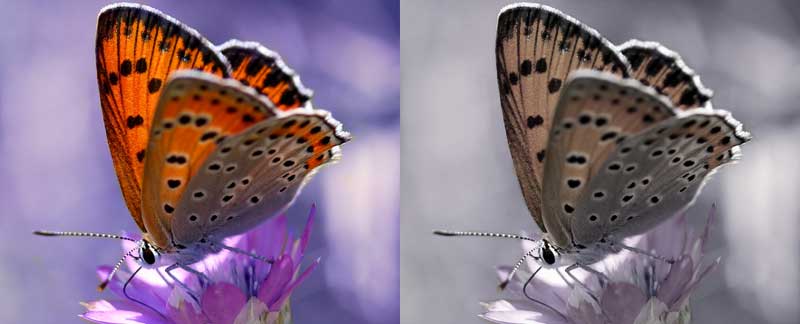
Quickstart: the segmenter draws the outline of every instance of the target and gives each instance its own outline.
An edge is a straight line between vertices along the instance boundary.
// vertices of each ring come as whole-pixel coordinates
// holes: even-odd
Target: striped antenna
[[[538,249],[534,249],[529,251],[518,260],[518,261],[509,273],[507,277],[499,286],[500,290],[504,290],[513,277],[516,273],[525,260],[530,256],[536,260],[538,260],[541,258],[537,256],[532,253]]]
[[[437,235],[444,236],[473,236],[486,237],[505,238],[525,240],[536,242],[539,240],[528,237],[519,235],[502,233],[481,232],[461,231],[453,231],[435,230],[433,233]]]
[[[133,242],[137,242],[137,240],[122,236],[113,234],[98,233],[82,232],[69,232],[51,231],[37,230],[32,233],[36,235],[53,237],[58,236],[67,236],[84,237],[105,238],[109,238],[116,239],[125,240]]]
[[[121,266],[124,261],[127,257],[131,257],[138,260],[140,258],[133,255],[133,251],[137,250],[139,247],[137,246],[136,248],[132,249],[126,253],[118,261],[115,265],[112,271],[98,286],[98,291],[101,292],[106,288],[108,284]]]

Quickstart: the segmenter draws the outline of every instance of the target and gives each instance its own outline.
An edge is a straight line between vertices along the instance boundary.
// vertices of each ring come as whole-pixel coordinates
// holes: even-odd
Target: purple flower
[[[555,270],[542,269],[526,289],[529,296],[541,302],[537,303],[525,297],[522,292],[524,283],[528,280],[530,273],[519,272],[507,287],[511,298],[482,304],[487,309],[480,317],[496,323],[555,324],[602,323],[667,324],[689,323],[690,312],[688,299],[691,293],[701,280],[719,264],[719,259],[704,267],[702,261],[715,212],[713,206],[702,235],[693,235],[687,225],[685,215],[674,217],[645,235],[627,240],[629,245],[675,260],[672,265],[645,255],[624,251],[608,257],[594,268],[606,274],[611,281],[601,286],[596,275],[572,272],[588,286],[597,301],[577,284],[571,289]],[[501,280],[506,279],[511,267],[503,266],[497,269]],[[533,247],[533,242],[523,241],[523,251],[530,251]],[[531,261],[527,264],[529,269],[535,269],[539,267]]]
[[[305,249],[308,243],[316,208],[312,206],[306,226],[301,237],[295,240],[287,230],[285,215],[276,216],[245,234],[226,239],[225,244],[275,260],[271,265],[248,256],[225,250],[217,254],[208,256],[193,267],[207,275],[212,282],[202,282],[197,276],[181,271],[173,272],[179,280],[188,286],[197,297],[197,302],[182,288],[169,284],[154,270],[141,270],[127,286],[127,295],[147,305],[144,306],[125,297],[122,287],[137,267],[134,261],[128,260],[128,271],[121,269],[107,287],[116,295],[112,298],[82,303],[88,310],[79,316],[95,323],[167,323],[171,324],[208,323],[258,323],[279,324],[291,322],[289,297],[294,289],[309,275],[320,261],[316,260],[301,273],[300,266]],[[99,266],[97,272],[100,278],[105,279],[112,270],[112,266]],[[123,241],[123,252],[134,248],[135,243]]]

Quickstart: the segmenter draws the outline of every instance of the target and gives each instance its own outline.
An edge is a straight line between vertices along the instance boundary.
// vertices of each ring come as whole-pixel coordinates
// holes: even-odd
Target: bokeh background
[[[754,140],[743,147],[743,161],[716,174],[688,214],[698,229],[715,201],[719,209],[709,260],[721,255],[723,265],[703,282],[692,299],[693,323],[797,323],[800,318],[800,244],[797,238],[800,224],[800,170],[797,165],[800,154],[800,108],[797,103],[800,98],[800,5],[795,1],[747,1],[725,0],[695,1],[543,1],[597,29],[617,45],[631,38],[657,41],[678,52],[700,74],[705,85],[715,90],[714,107],[732,111],[754,136]],[[479,302],[498,298],[495,265],[514,263],[522,254],[517,241],[434,237],[430,231],[438,228],[508,232],[532,231],[535,226],[524,205],[506,142],[498,96],[494,51],[497,12],[509,1],[407,0],[401,1],[402,120],[401,323],[481,323]]]
[[[288,212],[291,228],[300,233],[312,202],[317,202],[319,210],[306,261],[321,257],[322,264],[291,298],[295,323],[323,323],[334,319],[341,323],[397,323],[399,316],[399,83],[399,3],[395,1],[354,0],[276,1],[145,1],[198,30],[217,45],[231,38],[257,41],[278,52],[299,73],[304,84],[315,91],[314,106],[330,110],[356,138],[343,147],[343,161],[319,173]],[[122,255],[118,241],[72,238],[54,239],[31,236],[33,229],[79,230],[116,233],[137,230],[124,205],[108,151],[97,92],[94,46],[97,13],[108,1],[0,1],[0,118],[0,177],[5,181],[0,189],[0,323],[82,323],[76,315],[84,311],[79,302],[112,296],[108,293],[97,294],[95,268],[101,264],[113,264]]]

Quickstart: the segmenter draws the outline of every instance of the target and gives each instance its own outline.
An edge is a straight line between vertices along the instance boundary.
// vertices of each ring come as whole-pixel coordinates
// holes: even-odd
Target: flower
[[[196,323],[254,323],[277,324],[291,323],[291,316],[289,298],[292,292],[313,270],[320,261],[316,260],[300,274],[300,266],[304,251],[308,243],[316,208],[312,206],[306,226],[301,237],[295,240],[287,230],[285,214],[274,217],[245,234],[226,239],[224,244],[276,260],[272,265],[248,256],[226,250],[207,257],[192,267],[207,275],[211,282],[206,282],[194,275],[178,270],[173,271],[176,277],[197,295],[197,302],[181,287],[168,285],[162,276],[164,269],[159,269],[161,274],[153,270],[143,270],[137,273],[130,282],[126,291],[128,295],[146,306],[125,297],[123,293],[123,285],[138,266],[134,261],[128,260],[128,271],[121,269],[107,287],[115,294],[114,298],[83,303],[87,311],[79,316],[95,323],[167,323],[171,324]],[[105,279],[112,270],[112,266],[99,266],[97,272],[100,278]],[[128,251],[135,247],[135,243],[123,241],[123,250]]]
[[[672,265],[642,254],[625,251],[608,257],[594,268],[606,274],[610,280],[602,285],[596,275],[573,272],[591,291],[591,295],[577,285],[570,288],[555,270],[542,269],[530,283],[526,291],[529,296],[539,302],[526,298],[521,290],[531,274],[520,271],[507,288],[512,298],[483,303],[486,311],[478,316],[496,323],[554,324],[601,323],[667,324],[689,323],[691,313],[688,300],[691,293],[701,280],[719,264],[719,259],[704,267],[702,261],[715,212],[712,206],[703,234],[693,235],[687,225],[685,214],[672,218],[639,238],[633,246],[675,260]],[[511,267],[502,266],[497,269],[501,280],[506,279]],[[533,242],[523,241],[523,251],[532,250]],[[527,265],[529,269],[535,269],[539,266],[531,261]]]

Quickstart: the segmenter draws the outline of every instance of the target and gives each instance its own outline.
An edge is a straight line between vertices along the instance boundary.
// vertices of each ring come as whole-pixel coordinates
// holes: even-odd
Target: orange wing
[[[170,73],[180,69],[197,69],[225,77],[230,76],[230,67],[226,60],[211,43],[195,31],[172,18],[150,7],[133,4],[116,4],[104,8],[99,14],[96,44],[97,73],[101,104],[109,146],[124,197],[132,216],[142,231],[146,232],[141,212],[142,204],[141,192],[147,141],[157,100]]]
[[[219,47],[221,51],[231,64],[233,70],[232,77],[249,86],[266,96],[281,110],[289,110],[305,106],[312,96],[312,91],[304,87],[296,73],[285,64],[279,55],[255,42],[244,42],[236,40],[230,40]]]
[[[187,185],[203,164],[210,153],[221,143],[227,143],[229,138],[262,121],[276,115],[278,111],[265,97],[233,80],[219,78],[211,74],[194,71],[181,71],[173,74],[166,86],[158,103],[148,147],[145,165],[145,177],[149,180],[144,183],[143,192],[143,219],[151,240],[159,247],[167,247],[169,243],[168,236],[172,216]]]

